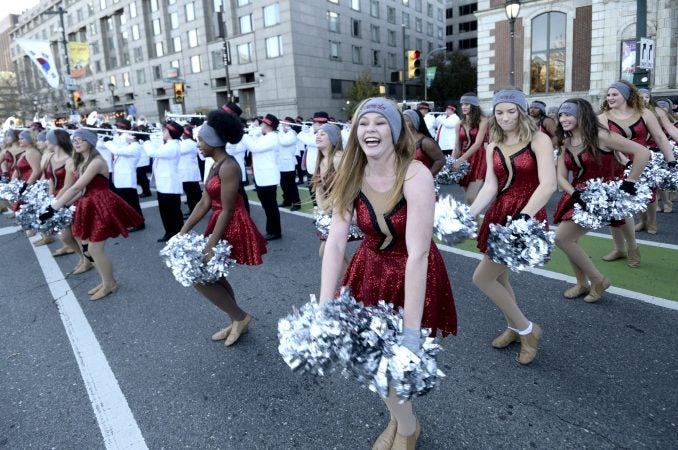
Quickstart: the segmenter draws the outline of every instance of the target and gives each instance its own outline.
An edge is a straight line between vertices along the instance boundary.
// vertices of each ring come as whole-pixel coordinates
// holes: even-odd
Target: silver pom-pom
[[[478,225],[471,214],[470,207],[465,204],[458,202],[451,196],[443,196],[435,205],[434,223],[433,224],[435,236],[446,244],[457,244],[462,242],[467,239],[476,237]]]
[[[659,186],[666,175],[666,164],[662,153],[657,151],[651,151],[651,157],[638,179],[638,183],[647,185],[651,189],[656,188]],[[627,178],[632,170],[633,163],[630,168],[625,169],[624,178]]]
[[[316,230],[316,233],[321,240],[326,240],[329,235],[329,231],[332,220],[331,214],[328,214],[322,211],[318,207],[314,207],[314,214]],[[350,223],[347,239],[352,241],[364,238],[364,234],[356,224]]]
[[[42,223],[38,221],[34,228],[43,233],[53,235],[58,233],[63,229],[71,225],[73,221],[73,218],[75,213],[76,207],[72,205],[68,207],[63,207],[55,211],[53,216]],[[47,211],[47,207],[51,202],[51,200],[42,206],[38,214],[39,215]]]
[[[23,230],[37,229],[39,224],[38,215],[46,210],[46,205],[49,205],[52,200],[49,195],[49,182],[46,180],[39,180],[29,186],[22,195],[22,202],[15,216],[19,224]]]
[[[667,169],[664,177],[661,181],[658,186],[659,189],[669,192],[669,191],[673,192],[678,191],[678,169]]]
[[[513,271],[519,272],[529,267],[535,267],[542,266],[549,261],[551,254],[555,247],[555,233],[546,230],[546,224],[531,218],[527,220],[521,218],[514,220],[509,216],[506,225],[490,224],[490,233],[488,239],[488,256],[496,263],[505,265]]]
[[[363,385],[386,397],[390,386],[403,401],[424,394],[434,387],[444,375],[437,367],[436,356],[441,347],[434,343],[432,338],[426,338],[422,348],[415,354],[400,344],[402,332],[402,312],[395,312],[391,306],[382,301],[377,305],[366,307],[354,299],[347,288],[342,288],[339,297],[320,306],[314,298],[299,310],[279,321],[279,351],[286,363],[294,370],[306,371],[318,375],[338,369],[346,376],[355,378]],[[422,336],[428,336],[430,330],[422,330]]]
[[[24,182],[18,179],[16,179],[6,183],[0,184],[0,199],[6,200],[10,203],[18,202],[21,196],[19,192],[23,186]]]
[[[644,212],[647,208],[647,204],[651,198],[651,192],[648,186],[639,182],[635,185],[637,193],[635,197],[619,189],[623,181],[619,180],[606,181],[598,179],[587,180],[580,198],[587,204],[585,210],[578,204],[574,205],[573,221],[584,228],[593,230],[609,224],[614,220],[618,221],[638,213]]]
[[[214,248],[212,257],[206,264],[204,251],[208,238],[192,233],[182,235],[178,234],[171,238],[160,252],[160,255],[171,270],[176,280],[185,287],[200,284],[212,283],[223,277],[227,276],[230,268],[234,266],[235,261],[229,258],[232,246],[226,240],[220,240]]]
[[[437,184],[448,185],[455,183],[459,183],[468,173],[470,169],[470,163],[467,161],[462,161],[458,170],[455,170],[453,166],[457,160],[449,154],[445,158],[445,164],[436,177]]]

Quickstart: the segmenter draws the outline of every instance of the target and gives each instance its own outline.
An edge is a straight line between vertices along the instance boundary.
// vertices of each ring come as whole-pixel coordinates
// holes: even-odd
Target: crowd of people
[[[489,343],[498,350],[519,343],[518,364],[529,365],[536,358],[543,329],[522,310],[509,279],[508,268],[486,256],[491,224],[506,224],[508,218],[532,218],[549,223],[545,207],[558,188],[563,192],[551,222],[557,224],[556,245],[565,252],[577,281],[562,296],[596,303],[612,283],[594,264],[578,240],[589,231],[573,221],[574,204],[584,206],[583,187],[590,179],[623,180],[619,189],[635,196],[635,184],[654,150],[662,153],[670,169],[677,170],[670,139],[678,138],[678,120],[666,101],[655,102],[651,95],[622,80],[611,84],[598,114],[586,99],[568,99],[553,111],[538,99],[531,102],[521,90],[509,86],[494,93],[491,116],[484,116],[477,96],[470,91],[460,98],[461,117],[452,103],[437,117],[424,102],[415,110],[401,111],[394,102],[383,98],[368,98],[358,105],[353,120],[341,125],[321,110],[308,122],[270,114],[246,121],[239,106],[230,102],[208,114],[202,123],[182,125],[170,119],[162,124],[162,137],[150,136],[127,120],[117,120],[113,137],[82,128],[69,132],[62,129],[9,131],[5,136],[1,159],[3,175],[30,184],[41,178],[47,179],[55,199],[41,221],[63,207],[76,204],[74,223],[59,234],[63,244],[53,255],[76,253],[81,257],[72,275],[96,268],[102,280],[88,292],[95,301],[118,290],[112,264],[103,249],[107,239],[145,229],[138,197],[150,195],[148,168],[154,180],[164,233],[159,242],[190,231],[211,211],[206,231],[205,260],[209,260],[218,241],[225,238],[232,246],[231,257],[242,265],[262,265],[268,242],[283,237],[279,208],[302,209],[298,186],[308,182],[314,206],[332,217],[328,236],[320,238],[320,303],[334,299],[340,286],[348,286],[357,300],[369,306],[385,300],[403,309],[402,345],[416,353],[422,345],[422,327],[445,336],[456,333],[457,318],[449,273],[431,234],[436,201],[435,177],[446,162],[445,155],[470,164],[470,171],[460,183],[473,216],[484,214],[476,245],[484,255],[471,280],[498,308],[506,320],[506,329]],[[672,211],[670,191],[653,198],[638,227],[631,216],[611,225],[615,248],[603,261],[626,258],[629,268],[640,267],[640,253],[634,236],[637,231],[657,232],[655,213]],[[373,445],[375,449],[413,449],[422,429],[409,401],[403,402],[392,392],[383,399],[391,418]],[[230,317],[230,323],[211,337],[232,346],[248,331],[252,316],[238,305],[234,288],[224,277],[216,282],[194,286],[202,295]],[[246,186],[251,180],[266,217],[265,231],[262,235],[250,217]],[[347,257],[346,245],[356,224],[364,235],[352,258]],[[188,211],[183,213],[181,195],[186,194]],[[34,245],[51,243],[48,235]],[[278,186],[282,191],[282,204],[277,201]],[[5,208],[17,210],[18,205],[3,204]],[[656,206],[657,198],[664,201],[663,209]]]

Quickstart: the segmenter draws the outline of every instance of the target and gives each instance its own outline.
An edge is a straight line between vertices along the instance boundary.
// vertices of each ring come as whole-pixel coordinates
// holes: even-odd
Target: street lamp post
[[[116,86],[114,83],[110,83],[109,82],[108,87],[111,93],[111,100],[113,111],[114,116],[116,112],[115,96],[115,92]]]
[[[505,10],[510,26],[510,59],[509,63],[510,67],[510,76],[509,83],[511,86],[515,86],[515,47],[514,43],[515,39],[515,22],[520,10],[520,0],[507,0],[505,3]]]
[[[64,52],[66,71],[66,78],[70,79],[71,74],[69,57],[68,50],[68,42],[66,38],[65,26],[64,21],[64,16],[68,12],[60,5],[59,8],[55,10],[45,11],[44,14],[53,15],[59,15],[62,38],[62,43],[64,47]],[[73,91],[66,86],[68,92],[68,96],[71,105],[70,112],[71,115],[75,114],[75,99]]]
[[[433,50],[427,54],[424,58],[424,100],[427,101],[428,78],[427,71],[427,64],[428,58],[434,54],[435,53],[442,51],[446,51],[448,49],[445,47],[440,47]]]

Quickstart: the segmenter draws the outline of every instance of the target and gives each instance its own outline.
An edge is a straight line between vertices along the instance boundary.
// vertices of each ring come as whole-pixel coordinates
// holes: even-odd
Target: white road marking
[[[115,377],[90,325],[73,292],[51,254],[48,246],[35,247],[31,244],[56,304],[76,360],[107,449],[147,449],[146,443]],[[32,241],[38,240],[41,236],[37,235]]]

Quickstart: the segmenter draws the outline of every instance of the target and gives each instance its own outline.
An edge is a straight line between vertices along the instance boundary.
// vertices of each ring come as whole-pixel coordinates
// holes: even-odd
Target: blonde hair
[[[330,148],[326,157],[319,148],[316,164],[316,170],[312,177],[311,182],[312,187],[316,188],[319,186],[325,189],[325,195],[329,195],[329,188],[336,172],[334,165],[334,159],[338,152],[343,152],[342,140],[340,136],[337,141],[336,145],[332,146],[330,141]],[[326,159],[329,161],[328,165],[325,171],[321,173],[322,162]]]
[[[344,154],[331,186],[328,202],[332,208],[348,212],[352,210],[354,201],[359,195],[364,178],[367,159],[361,148],[357,136],[357,130],[360,123],[355,123],[351,128]],[[400,135],[394,145],[396,181],[387,202],[386,210],[392,210],[402,198],[403,186],[408,168],[414,156],[415,142],[411,132],[408,127],[402,126]],[[358,105],[356,117],[358,116],[363,107],[370,99],[366,99]],[[402,113],[399,113],[401,124],[405,125]]]
[[[83,174],[90,163],[96,158],[100,156],[100,154],[97,149],[88,142],[83,140],[83,143],[87,143],[90,149],[89,154],[87,158],[83,157],[81,153],[76,152],[72,155],[72,159],[75,170],[80,174]]]
[[[520,142],[530,142],[538,130],[536,124],[522,108],[517,105],[516,106],[519,115],[518,124],[518,138]],[[489,118],[490,140],[491,142],[500,143],[504,142],[506,138],[506,134],[502,128],[499,125],[494,114]]]

